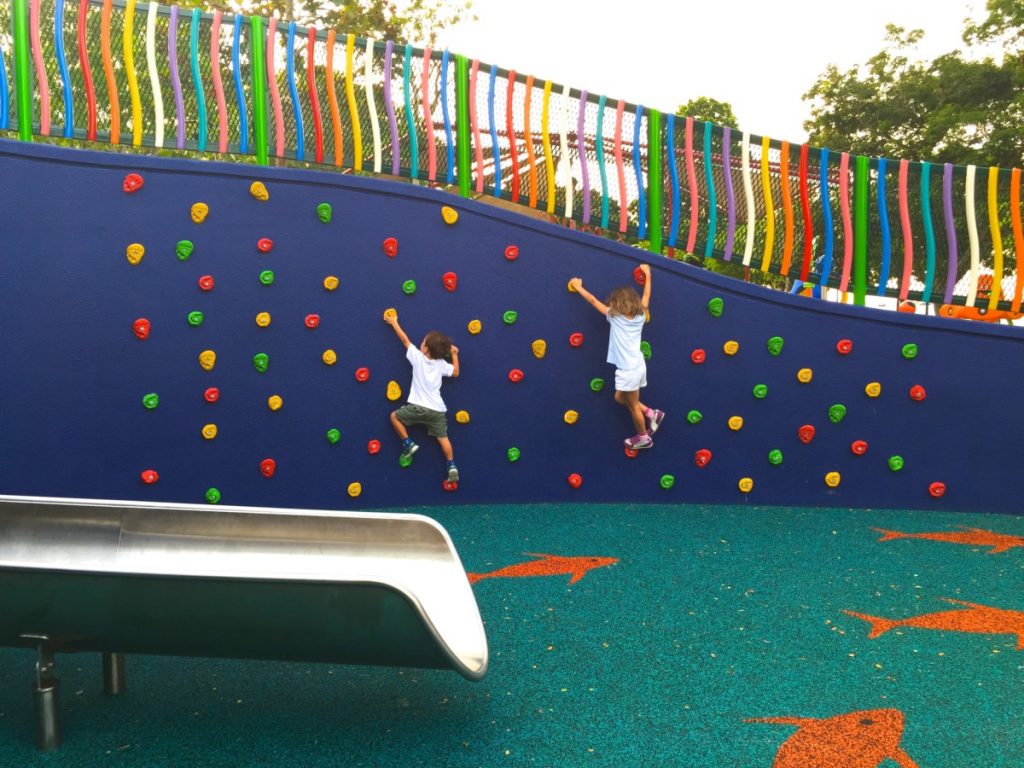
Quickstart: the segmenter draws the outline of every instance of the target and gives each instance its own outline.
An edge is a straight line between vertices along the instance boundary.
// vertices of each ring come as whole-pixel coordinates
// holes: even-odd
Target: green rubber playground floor
[[[103,696],[99,656],[58,656],[66,742],[60,753],[40,756],[34,749],[30,686],[34,658],[30,652],[0,649],[0,766],[268,766],[294,768],[338,766],[677,766],[719,768],[891,768],[1018,768],[1024,764],[1024,652],[1015,649],[1024,632],[1024,545],[992,553],[991,536],[957,526],[1024,538],[1024,518],[890,511],[672,506],[552,506],[419,509],[438,519],[451,533],[468,572],[484,574],[537,559],[528,553],[618,559],[588,571],[573,585],[568,575],[491,577],[473,584],[489,638],[490,672],[479,684],[447,672],[183,658],[127,657],[128,691],[118,699]],[[907,533],[957,533],[958,537],[889,538],[872,527]]]

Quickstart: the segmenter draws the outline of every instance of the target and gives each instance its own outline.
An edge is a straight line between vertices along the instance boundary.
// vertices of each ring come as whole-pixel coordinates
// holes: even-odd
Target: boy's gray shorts
[[[429,436],[440,438],[447,437],[447,424],[446,413],[432,410],[421,406],[407,403],[396,410],[395,413],[399,421],[406,426],[417,425],[425,425]]]

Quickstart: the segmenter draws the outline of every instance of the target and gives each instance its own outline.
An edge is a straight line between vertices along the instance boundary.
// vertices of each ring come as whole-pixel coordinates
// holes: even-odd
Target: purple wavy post
[[[952,184],[953,178],[953,166],[949,163],[944,164],[943,193],[944,216],[948,247],[948,259],[946,283],[944,298],[944,303],[951,303],[957,275],[958,263],[958,252],[956,234],[953,213]]]
[[[726,126],[723,130],[723,152],[722,167],[727,200],[727,220],[728,224],[727,235],[724,251],[724,261],[730,261],[733,253],[735,229],[735,199],[731,171],[731,129]]]
[[[392,148],[392,175],[398,176],[400,159],[399,155],[397,126],[391,90],[391,65],[393,54],[393,42],[389,40],[386,44],[384,64],[384,99],[389,122]]]
[[[176,111],[176,145],[177,149],[183,149],[185,145],[183,98],[178,68],[177,55],[177,26],[179,9],[177,5],[173,5],[170,11],[170,23],[168,35],[168,51]]]
[[[576,140],[582,178],[583,210],[582,222],[587,225],[590,221],[591,211],[588,167],[584,139],[584,122],[588,93],[585,89],[580,93]]]

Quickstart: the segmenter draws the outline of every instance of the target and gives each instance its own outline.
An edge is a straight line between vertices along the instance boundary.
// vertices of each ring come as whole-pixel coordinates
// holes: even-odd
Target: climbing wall
[[[0,477],[2,493],[295,507],[366,508],[471,502],[630,501],[1020,511],[1010,474],[1023,460],[1019,383],[1024,377],[1024,344],[1014,329],[842,307],[754,288],[633,249],[434,190],[333,174],[110,155],[1,143],[0,168],[9,191],[0,200],[4,253],[0,266],[0,428],[5,448]],[[668,413],[651,449],[630,456],[622,447],[632,422],[613,400],[614,370],[605,363],[608,323],[566,285],[576,275],[600,298],[621,283],[639,286],[635,267],[649,259],[653,269],[651,315],[644,332],[649,384],[641,399]],[[392,307],[415,344],[432,328],[449,334],[461,351],[462,375],[443,388],[461,481],[456,489],[442,486],[444,462],[436,442],[414,429],[420,452],[404,467],[388,417],[408,393],[410,372],[400,344],[381,316]]]

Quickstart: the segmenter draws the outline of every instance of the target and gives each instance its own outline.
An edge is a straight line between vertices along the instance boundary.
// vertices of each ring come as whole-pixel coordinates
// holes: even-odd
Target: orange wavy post
[[[353,76],[353,67],[355,36],[351,33],[347,35],[346,44],[346,94],[350,116],[354,157],[353,168],[357,171],[362,171],[363,153],[360,122],[355,98]]]
[[[762,137],[760,169],[762,185],[762,191],[765,202],[766,230],[764,251],[761,266],[761,272],[768,272],[771,264],[771,258],[774,245],[775,225],[774,204],[772,194],[769,169],[770,137]]]
[[[120,108],[116,82],[111,55],[110,40],[110,25],[112,6],[112,0],[104,0],[101,18],[101,46],[102,60],[108,92],[108,96],[110,119],[110,143],[115,144],[120,143]]]
[[[803,261],[801,265],[800,280],[806,282],[808,277],[813,253],[813,226],[811,215],[808,185],[808,167],[809,145],[804,142],[801,147],[799,166],[799,184],[801,200],[801,205],[804,223]]]
[[[625,233],[627,228],[627,208],[625,180],[622,151],[622,122],[624,111],[624,103],[621,99],[617,102],[614,153],[618,178],[620,215],[619,232]]]
[[[433,121],[430,111],[430,98],[429,71],[432,58],[432,51],[431,47],[426,47],[422,55],[423,61],[421,84],[421,89],[423,112],[428,150],[428,179],[436,182],[436,152]]]
[[[530,128],[531,100],[534,83],[534,77],[529,75],[526,82],[526,94],[524,104],[524,141],[526,146],[529,169],[529,179],[530,191],[529,204],[531,208],[536,208],[538,199],[538,180],[535,151]]]
[[[688,182],[690,193],[690,221],[686,252],[691,254],[694,252],[699,225],[699,197],[694,159],[693,140],[693,131],[694,121],[692,117],[687,117],[685,121],[686,128],[685,137],[685,158]]]
[[[1021,169],[1015,167],[1011,172],[1011,185],[1010,200],[1011,218],[1016,256],[1016,284],[1014,296],[1011,307],[1013,313],[1019,313],[1024,289],[1024,226],[1022,226],[1021,205]]]
[[[221,74],[220,55],[220,30],[222,15],[221,10],[215,10],[211,30],[210,54],[211,68],[218,110],[219,126],[219,152],[224,153],[228,152],[228,132],[227,111]],[[271,23],[276,25],[276,20],[272,19]],[[272,57],[268,55],[268,61],[272,61]],[[272,81],[276,89],[276,79]]]
[[[553,214],[555,210],[556,196],[553,155],[550,142],[549,123],[549,115],[550,99],[553,83],[547,79],[544,87],[542,109],[541,128],[545,161],[545,168],[547,179],[547,213]]]
[[[477,75],[479,67],[479,61],[475,59],[471,62],[469,96],[469,107],[471,122],[471,127],[474,143],[476,171],[476,193],[483,194],[484,182],[483,153],[476,106]]]
[[[783,257],[781,268],[781,272],[784,276],[788,276],[791,268],[791,264],[795,234],[794,213],[790,183],[789,166],[790,143],[784,140],[781,145],[780,168],[780,184],[783,202],[785,227]]]
[[[35,77],[40,103],[40,134],[49,135],[50,131],[50,104],[48,80],[40,42],[40,0],[31,0],[30,11],[30,33],[32,56],[34,63],[36,78]]]
[[[516,70],[511,70],[506,78],[508,82],[506,104],[506,129],[509,138],[513,180],[511,190],[512,202],[518,202],[520,191],[518,156],[513,118],[513,106],[514,86],[516,79]]]
[[[330,106],[334,138],[334,166],[341,167],[343,160],[343,137],[340,116],[340,109],[336,92],[334,72],[334,50],[336,42],[336,31],[332,29],[327,32],[327,52],[326,59],[327,81],[327,89]]]
[[[315,44],[318,31],[314,25],[307,29],[307,82],[308,94],[313,120],[315,135],[315,163],[323,163],[323,127],[315,76]]]
[[[900,162],[898,186],[899,194],[899,204],[903,237],[904,237],[904,264],[899,293],[899,300],[906,300],[908,296],[912,274],[913,250],[913,240],[909,209],[908,185],[909,161],[903,158]]]
[[[1001,293],[1001,286],[1003,275],[1003,251],[1001,231],[999,225],[998,202],[998,180],[999,168],[994,166],[989,168],[988,189],[988,208],[990,228],[993,245],[993,282],[990,294],[988,308],[991,311],[996,309]]]

